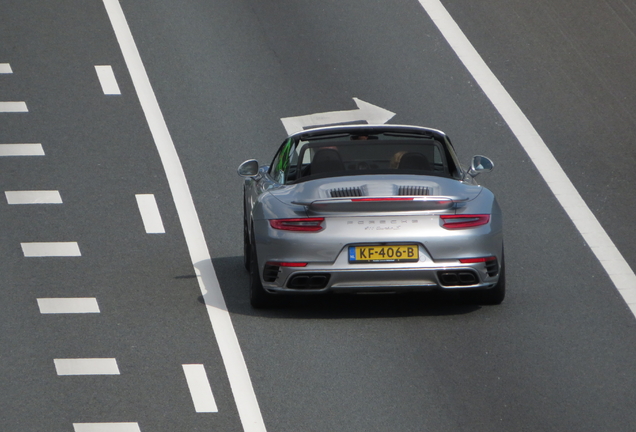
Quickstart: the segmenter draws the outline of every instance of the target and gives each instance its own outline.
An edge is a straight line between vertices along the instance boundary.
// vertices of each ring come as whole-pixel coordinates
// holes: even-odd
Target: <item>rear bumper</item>
[[[270,293],[363,293],[383,292],[390,293],[401,293],[438,290],[481,290],[491,288],[498,282],[499,274],[487,269],[485,263],[469,264],[446,263],[442,264],[429,262],[427,266],[405,267],[362,268],[358,265],[348,269],[338,268],[331,266],[312,265],[301,268],[278,267],[271,265],[265,268],[269,281],[263,281],[263,287]]]
[[[270,293],[387,292],[405,292],[439,290],[480,290],[492,288],[498,283],[503,241],[499,218],[493,218],[489,225],[463,230],[448,230],[441,228],[438,215],[411,215],[403,217],[356,217],[328,218],[328,226],[324,231],[313,233],[298,233],[270,229],[268,221],[255,221],[256,245],[260,273],[264,289]],[[378,245],[418,244],[418,262],[349,263],[349,246]],[[473,263],[460,263],[459,258],[476,258],[496,256],[497,262],[494,267],[483,262]],[[307,263],[305,267],[290,267],[271,265],[280,262]]]

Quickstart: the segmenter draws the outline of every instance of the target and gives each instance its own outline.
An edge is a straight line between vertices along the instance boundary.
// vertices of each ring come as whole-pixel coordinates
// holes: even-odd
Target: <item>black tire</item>
[[[247,223],[244,218],[243,228],[244,234],[244,247],[243,256],[244,266],[247,271],[250,271],[251,251],[252,245],[251,247],[250,237],[247,226]]]
[[[502,259],[498,283],[492,288],[486,290],[469,292],[465,294],[466,299],[472,303],[483,305],[498,305],[502,303],[505,297],[506,289],[505,262],[503,254],[502,255]]]
[[[244,266],[247,271],[250,271],[250,262],[251,246],[249,230],[248,230],[246,201],[245,198],[245,187],[243,190],[243,204],[244,210],[243,225],[244,243],[244,247],[243,256]]]
[[[264,290],[259,274],[257,256],[255,248],[255,243],[253,235],[251,237],[250,259],[249,263],[250,285],[250,303],[252,307],[258,309],[267,308],[273,306],[274,304],[273,296]]]

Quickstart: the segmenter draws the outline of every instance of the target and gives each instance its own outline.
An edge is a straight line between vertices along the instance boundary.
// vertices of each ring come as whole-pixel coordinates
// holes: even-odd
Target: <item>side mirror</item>
[[[237,172],[238,172],[239,176],[246,178],[251,178],[257,176],[259,172],[259,165],[257,160],[252,159],[246,161],[239,165]]]
[[[470,168],[467,173],[473,178],[482,173],[492,171],[494,167],[494,164],[492,160],[485,156],[477,155],[473,157]]]

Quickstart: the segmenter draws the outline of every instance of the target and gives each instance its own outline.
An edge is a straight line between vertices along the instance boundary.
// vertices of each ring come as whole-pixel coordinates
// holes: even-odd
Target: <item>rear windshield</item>
[[[458,169],[454,154],[450,144],[446,145],[432,137],[415,137],[380,134],[376,136],[354,136],[342,135],[305,140],[288,138],[280,148],[270,167],[269,174],[277,182],[283,184],[291,184],[319,178],[371,174],[405,174],[428,175],[443,177],[456,177]]]
[[[334,176],[369,174],[420,174],[450,177],[442,144],[434,140],[416,140],[401,140],[335,141],[301,142],[290,156],[290,169],[287,176],[287,183]]]

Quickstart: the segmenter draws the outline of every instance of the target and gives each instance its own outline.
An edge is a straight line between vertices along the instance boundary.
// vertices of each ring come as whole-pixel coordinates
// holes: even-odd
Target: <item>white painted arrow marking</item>
[[[344,111],[336,111],[320,113],[294,117],[280,118],[286,130],[289,135],[309,127],[333,125],[366,121],[369,124],[383,124],[389,121],[396,114],[392,112],[354,97],[353,99],[359,109]]]

